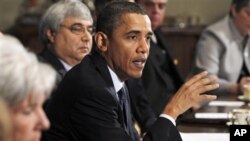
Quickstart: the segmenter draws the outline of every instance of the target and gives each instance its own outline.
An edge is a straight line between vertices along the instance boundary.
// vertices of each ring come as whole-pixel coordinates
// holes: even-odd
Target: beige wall
[[[231,0],[169,0],[167,7],[167,16],[181,16],[183,17],[194,16],[199,18],[201,24],[208,24],[217,20],[225,15],[229,10],[230,4],[231,4]]]
[[[208,24],[215,21],[216,20],[226,14],[229,8],[231,0],[169,0],[169,2],[167,8],[167,16],[170,17],[172,16],[177,17],[175,16],[186,17],[191,16],[198,17],[201,24]],[[12,25],[15,19],[18,14],[19,8],[21,4],[20,4],[22,0],[0,0],[0,30],[3,30]],[[38,0],[41,1],[43,0]]]
[[[0,0],[0,31],[5,29],[9,27],[14,21],[17,16],[18,10],[19,12],[19,6],[20,8],[21,2],[23,0]]]

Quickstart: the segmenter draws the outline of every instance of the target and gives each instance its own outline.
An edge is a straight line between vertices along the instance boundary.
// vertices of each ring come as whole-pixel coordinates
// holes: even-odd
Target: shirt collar
[[[68,72],[73,66],[70,65],[63,61],[64,60],[59,59],[59,60],[63,65],[66,71]]]
[[[157,39],[155,34],[154,31],[151,37],[152,42],[156,44],[157,44]]]
[[[111,78],[116,92],[117,92],[123,87],[124,83],[124,82],[120,80],[116,73],[108,66],[108,69],[111,75]]]

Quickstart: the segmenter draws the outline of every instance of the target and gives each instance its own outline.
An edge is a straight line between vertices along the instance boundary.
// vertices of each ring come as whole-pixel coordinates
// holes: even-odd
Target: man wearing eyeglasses
[[[70,70],[74,66],[80,62],[87,54],[89,54],[92,48],[92,44],[93,24],[93,20],[90,12],[86,5],[84,5],[81,1],[71,0],[66,0],[55,3],[46,11],[41,20],[39,32],[40,34],[40,38],[45,48],[41,54],[39,54],[39,58],[43,61],[48,63],[52,65],[56,69],[58,73],[58,77],[57,84],[61,81],[66,72]]]

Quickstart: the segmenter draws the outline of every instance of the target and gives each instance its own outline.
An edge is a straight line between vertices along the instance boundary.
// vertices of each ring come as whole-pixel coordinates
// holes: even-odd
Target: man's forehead
[[[93,24],[93,21],[92,20],[82,19],[84,18],[72,17],[68,17],[64,19],[65,20],[61,22],[64,23],[81,23],[85,25],[86,24]]]
[[[151,22],[148,16],[146,15],[139,14],[133,13],[128,13],[130,14],[125,14],[123,15],[121,20],[122,20],[120,25],[124,24],[122,25],[126,26],[127,29],[132,29],[136,28],[140,29],[147,28],[147,29],[150,33],[151,29]]]
[[[127,14],[123,14],[121,17],[121,21],[125,23],[129,23],[140,22],[144,22],[145,21],[146,22],[147,22],[148,16],[149,15],[144,14],[146,15],[134,13],[125,13]],[[142,20],[143,20],[143,21],[139,21]],[[149,21],[150,23],[150,20]]]

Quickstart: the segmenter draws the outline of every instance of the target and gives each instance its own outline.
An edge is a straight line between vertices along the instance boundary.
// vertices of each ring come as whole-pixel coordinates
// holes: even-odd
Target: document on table
[[[219,106],[234,107],[239,107],[245,104],[244,103],[243,101],[212,101],[207,105],[212,106]]]
[[[200,119],[228,119],[229,117],[228,118],[228,113],[195,113],[195,118]]]
[[[229,133],[181,133],[183,132],[180,133],[183,141],[229,141]]]

